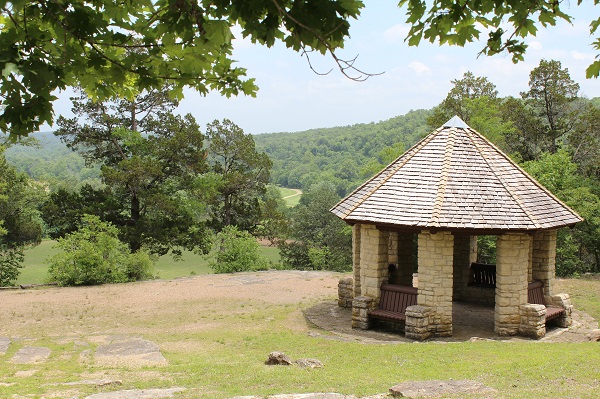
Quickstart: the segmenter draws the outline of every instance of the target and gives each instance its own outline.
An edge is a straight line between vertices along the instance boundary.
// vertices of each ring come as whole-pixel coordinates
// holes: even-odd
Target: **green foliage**
[[[407,149],[430,132],[425,122],[431,111],[418,110],[382,122],[341,127],[318,129],[294,133],[257,134],[254,138],[257,148],[266,152],[273,162],[273,169],[271,175],[271,182],[284,187],[297,188],[305,191],[315,184],[322,182],[333,184],[338,195],[342,197],[364,182],[365,176],[379,171],[392,160],[389,151],[397,156],[401,148]]]
[[[448,0],[435,0],[427,3],[420,0],[400,0],[399,5],[407,8],[407,23],[411,25],[407,38],[409,45],[416,46],[424,39],[432,43],[436,43],[463,46],[468,43],[480,40],[480,34],[484,31],[488,32],[486,43],[480,54],[493,55],[506,51],[511,55],[514,63],[522,61],[527,48],[524,38],[535,35],[539,27],[553,26],[560,20],[571,22],[571,17],[562,10],[569,5],[553,2],[540,2],[533,0],[509,0],[500,2],[493,0],[471,0],[460,2]],[[598,76],[598,67],[594,63],[588,70],[588,76]],[[594,33],[598,23],[592,25],[590,32]],[[595,43],[597,50],[599,45]]]
[[[559,232],[557,240],[557,258],[556,271],[558,276],[568,276],[589,271],[598,271],[600,267],[600,198],[593,192],[598,190],[598,183],[580,176],[577,171],[577,165],[573,163],[569,154],[563,150],[559,150],[556,154],[545,153],[536,161],[530,161],[523,164],[524,168],[542,184],[582,216],[585,220],[578,224],[572,230],[563,229]]]
[[[45,194],[38,186],[32,184],[24,173],[17,172],[15,168],[9,165],[4,156],[4,148],[0,145],[0,286],[9,286],[14,284],[19,275],[23,260],[23,248],[28,245],[36,245],[41,241],[42,231],[42,222],[37,207]]]
[[[24,255],[23,247],[20,246],[16,247],[10,247],[5,244],[0,244],[0,287],[14,286],[20,274],[20,269],[23,267]]]
[[[349,34],[349,19],[357,17],[363,5],[359,0],[331,1],[314,0],[306,1],[289,0],[274,2],[267,0],[248,1],[240,0],[215,5],[209,2],[134,1],[128,2],[109,0],[92,3],[80,0],[58,3],[48,0],[37,2],[8,2],[2,6],[0,43],[3,53],[0,63],[0,94],[6,107],[0,115],[0,130],[19,136],[38,130],[40,126],[53,121],[53,102],[57,98],[51,93],[69,86],[79,86],[92,98],[101,101],[117,96],[132,99],[142,90],[164,89],[165,82],[171,83],[166,90],[171,98],[182,98],[184,87],[191,87],[203,95],[214,90],[228,97],[240,94],[255,95],[257,89],[253,79],[247,79],[245,68],[236,66],[232,57],[234,36],[232,30],[242,26],[242,36],[270,47],[279,41],[297,52],[314,50],[324,54],[342,47]]]
[[[100,166],[102,179],[107,187],[98,190],[84,185],[77,196],[65,190],[54,193],[44,208],[44,215],[55,238],[74,228],[83,213],[92,213],[116,225],[119,229],[119,236],[135,252],[143,247],[156,254],[164,254],[171,251],[177,256],[182,249],[208,251],[208,234],[205,227],[203,208],[189,193],[196,187],[198,177],[207,169],[204,147],[204,137],[192,115],[181,116],[172,114],[178,103],[168,98],[164,91],[154,91],[137,93],[133,100],[117,99],[96,103],[83,94],[74,99],[73,111],[77,117],[72,119],[59,118],[60,129],[55,132],[71,149],[80,153],[88,164]]]
[[[260,201],[260,209],[261,219],[260,224],[256,230],[256,236],[269,240],[272,245],[283,239],[284,241],[289,235],[289,227],[290,221],[288,215],[289,211],[285,201],[283,199],[279,188],[273,185],[268,185],[264,196]]]
[[[349,271],[352,267],[351,251],[352,245],[352,229],[328,210],[340,200],[332,184],[326,183],[321,183],[315,185],[304,193],[292,215],[291,237],[297,242],[280,244],[281,255],[284,266],[296,269],[303,269]]]
[[[128,247],[118,239],[118,229],[109,223],[101,221],[97,216],[84,215],[80,229],[59,239],[56,247],[63,251],[48,259],[50,264],[48,271],[50,280],[64,286],[90,285],[131,281],[149,277],[151,273],[151,262],[147,253],[130,254]]]
[[[28,142],[22,143],[23,139],[17,144],[10,146],[6,151],[6,160],[19,171],[25,173],[33,180],[38,182],[52,192],[62,189],[72,192],[77,191],[84,185],[89,185],[97,189],[101,187],[100,168],[86,166],[85,161],[81,155],[70,150],[60,140],[51,133],[35,133],[30,135],[31,139],[35,140],[35,146]]]
[[[217,195],[212,199],[210,209],[211,219],[210,223],[215,230],[220,231],[224,226],[235,225],[244,230],[253,230],[260,222],[260,208],[259,197],[264,194],[269,180],[272,163],[267,154],[256,149],[254,140],[251,134],[245,134],[242,129],[229,120],[225,119],[221,122],[216,120],[207,126],[208,154],[211,169],[220,179],[217,189]]]
[[[236,272],[264,270],[268,269],[269,264],[267,260],[260,252],[260,246],[255,238],[249,232],[240,230],[235,226],[226,226],[217,235],[213,247],[214,254],[212,260],[208,263],[215,273],[232,273]]]
[[[153,277],[154,262],[149,253],[142,250],[128,255],[125,261],[124,268],[125,266],[125,274],[128,281],[136,281],[149,279]]]

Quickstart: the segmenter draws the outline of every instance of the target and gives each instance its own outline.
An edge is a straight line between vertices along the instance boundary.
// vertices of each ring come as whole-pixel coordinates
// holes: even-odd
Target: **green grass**
[[[455,343],[409,343],[371,344],[310,337],[300,309],[310,306],[311,302],[283,303],[216,296],[194,301],[183,297],[179,302],[160,297],[148,309],[128,308],[136,298],[118,308],[104,309],[103,305],[87,299],[96,290],[104,291],[111,287],[52,288],[73,296],[73,307],[43,300],[45,291],[11,292],[6,295],[20,295],[19,306],[0,318],[14,337],[27,337],[38,341],[14,340],[6,354],[0,356],[0,374],[8,385],[2,387],[3,397],[83,397],[94,393],[137,388],[164,388],[177,386],[187,388],[175,398],[222,399],[245,395],[265,395],[317,392],[337,392],[358,397],[386,392],[389,387],[404,381],[473,379],[493,388],[498,392],[485,395],[486,399],[513,398],[567,398],[594,399],[600,397],[600,351],[597,343],[543,343],[531,341],[486,341]],[[99,343],[88,339],[88,346],[78,346],[72,341],[101,335],[122,333],[118,326],[131,335],[139,335],[158,344],[170,364],[156,367],[99,366],[92,361],[79,361],[84,351],[94,351]],[[586,278],[557,281],[557,290],[572,287],[572,296],[591,309],[600,309],[600,279]],[[325,364],[324,368],[307,370],[296,367],[274,367],[263,364],[269,353],[274,350],[283,351],[293,359],[317,358]],[[46,364],[18,365],[7,362],[18,349],[28,345],[47,346],[53,350]],[[119,379],[123,385],[106,387],[86,386],[68,387],[57,384],[94,378]],[[131,284],[132,296],[147,291],[153,296],[152,285]],[[483,398],[479,395],[449,395],[444,398]],[[22,328],[32,319],[39,319],[38,323]],[[172,282],[172,290],[176,293],[178,282]],[[16,375],[31,370],[32,375]]]
[[[206,256],[195,254],[188,251],[184,251],[181,260],[175,260],[169,255],[163,256],[159,258],[155,265],[154,273],[158,278],[167,280],[196,275],[209,274],[213,272],[208,265],[209,262]],[[56,242],[52,240],[44,240],[41,244],[25,251],[25,259],[24,266],[18,279],[16,284],[40,284],[46,282],[48,265],[45,261],[53,255],[59,252],[58,250],[53,248]],[[275,247],[261,246],[261,252],[267,259],[277,265],[280,261],[279,250]]]
[[[295,195],[298,193],[293,189],[281,187],[277,187],[279,190],[287,206],[291,208],[292,207],[296,206],[299,202],[301,195]],[[289,197],[290,198],[285,198],[285,197]]]
[[[47,273],[48,265],[46,264],[46,260],[60,251],[52,247],[57,243],[52,240],[43,240],[39,245],[28,249],[25,252],[25,257],[24,266],[17,281],[17,284],[39,284],[44,283],[47,277]]]

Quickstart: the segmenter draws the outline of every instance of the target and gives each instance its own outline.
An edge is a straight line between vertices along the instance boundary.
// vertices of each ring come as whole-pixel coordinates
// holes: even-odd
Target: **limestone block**
[[[534,304],[524,304],[519,307],[519,310],[521,318],[521,323],[519,326],[519,335],[539,339],[544,337],[546,333],[545,323],[546,309],[544,305]]]

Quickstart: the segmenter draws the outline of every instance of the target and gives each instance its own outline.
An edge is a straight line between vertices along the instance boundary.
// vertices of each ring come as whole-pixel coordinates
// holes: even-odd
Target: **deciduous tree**
[[[153,253],[164,254],[171,250],[178,253],[181,248],[207,250],[207,235],[202,218],[201,209],[190,208],[185,190],[192,187],[200,174],[206,171],[204,137],[193,117],[189,114],[183,117],[171,114],[177,103],[169,98],[164,91],[141,92],[132,100],[116,99],[112,101],[94,102],[84,95],[75,100],[73,112],[78,116],[72,119],[59,118],[60,129],[55,132],[69,147],[83,155],[87,162],[100,165],[102,181],[111,189],[105,196],[106,201],[119,204],[117,212],[105,216],[120,229],[120,238],[129,244],[132,251],[137,251],[145,244]],[[105,208],[100,206],[99,211]]]
[[[220,184],[218,188],[218,194],[211,203],[211,224],[218,232],[225,226],[234,225],[243,230],[252,230],[259,224],[260,220],[259,198],[264,194],[269,180],[272,163],[268,156],[264,153],[256,150],[254,140],[251,134],[245,134],[242,129],[229,120],[225,119],[221,122],[216,120],[207,126],[208,156],[211,170],[220,177]]]

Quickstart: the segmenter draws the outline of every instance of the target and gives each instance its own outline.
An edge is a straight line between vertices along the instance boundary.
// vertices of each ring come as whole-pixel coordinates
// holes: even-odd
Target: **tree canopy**
[[[370,76],[357,68],[353,60],[342,60],[335,54],[349,37],[350,20],[357,18],[365,4],[359,0],[229,0],[216,3],[208,0],[156,1],[76,0],[64,1],[42,0],[31,2],[0,0],[0,47],[4,50],[0,59],[0,96],[2,100],[0,112],[0,130],[14,138],[34,132],[45,123],[53,124],[55,91],[79,86],[95,101],[119,96],[131,100],[139,91],[157,89],[169,83],[169,96],[181,100],[184,87],[190,87],[202,94],[215,91],[227,96],[242,94],[255,95],[258,88],[243,67],[232,59],[234,31],[240,28],[242,37],[269,47],[280,41],[294,51],[307,55],[314,51],[330,55],[343,73],[350,78],[360,80]],[[571,22],[572,18],[564,11],[568,3],[554,1],[518,0],[469,0],[458,2],[447,0],[400,0],[399,6],[406,9],[407,22],[412,26],[406,38],[409,45],[418,45],[423,40],[461,46],[479,39],[486,32],[487,40],[481,54],[492,55],[507,51],[515,62],[522,60],[527,49],[524,39],[536,33],[540,27],[552,26],[561,20]],[[586,71],[589,78],[600,75],[600,60],[595,60]],[[595,35],[600,19],[591,22],[590,33]],[[600,52],[600,38],[592,46]]]
[[[39,129],[42,123],[53,123],[54,90],[79,86],[94,100],[103,100],[117,96],[132,99],[139,91],[162,88],[167,81],[171,84],[169,93],[172,98],[181,98],[183,87],[191,87],[203,94],[213,90],[227,96],[242,94],[254,95],[257,90],[254,80],[246,76],[246,69],[236,65],[232,57],[233,27],[241,27],[243,37],[248,37],[255,43],[271,46],[278,40],[297,52],[333,52],[342,46],[349,33],[349,19],[357,17],[363,4],[357,0],[334,1],[330,0],[233,0],[229,2],[152,0],[127,1],[107,0],[77,0],[65,1],[41,0],[36,2],[0,1],[0,46],[3,50],[0,60],[1,79],[0,88],[3,110],[0,116],[0,130],[15,136],[25,135]]]

